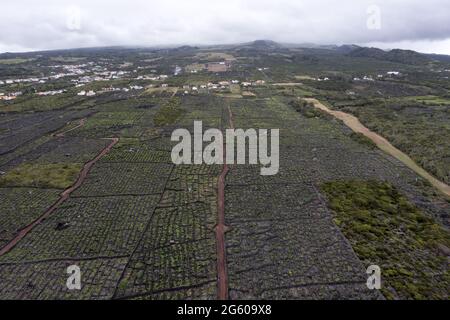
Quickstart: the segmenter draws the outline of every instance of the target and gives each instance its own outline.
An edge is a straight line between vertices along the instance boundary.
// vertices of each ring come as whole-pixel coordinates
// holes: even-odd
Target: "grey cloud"
[[[364,43],[377,43],[387,47],[404,46],[424,43],[424,49],[430,51],[434,47],[425,47],[425,44],[435,45],[436,50],[445,51],[450,55],[450,47],[446,45],[450,35],[450,2],[446,0],[353,0],[334,1],[330,0],[281,0],[277,1],[261,0],[232,0],[222,1],[200,0],[183,1],[167,0],[163,1],[145,0],[112,1],[94,0],[43,0],[39,1],[25,0],[17,0],[2,4],[2,18],[0,22],[0,51],[8,51],[49,49],[94,46],[119,45],[208,44],[242,42],[257,39],[271,39],[276,41],[295,43],[309,42],[323,44]],[[381,9],[381,30],[371,30],[367,29],[367,7],[375,4]],[[79,8],[81,29],[72,31],[67,25],[70,18],[70,7]]]

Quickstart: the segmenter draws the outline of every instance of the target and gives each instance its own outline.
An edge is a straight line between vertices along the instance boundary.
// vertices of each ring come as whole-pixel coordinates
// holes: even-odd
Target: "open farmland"
[[[450,200],[404,164],[353,132],[341,122],[301,101],[314,97],[331,108],[354,114],[368,127],[386,138],[436,178],[448,185],[448,91],[450,87],[431,83],[409,84],[411,79],[379,80],[362,84],[352,79],[355,73],[384,73],[394,67],[405,68],[404,72],[431,73],[428,69],[360,58],[350,70],[351,57],[324,50],[299,52],[288,49],[247,45],[222,51],[189,48],[160,51],[123,50],[72,57],[59,52],[41,61],[45,65],[67,63],[73,68],[89,60],[105,68],[128,71],[119,81],[95,80],[77,87],[73,86],[59,96],[40,97],[26,91],[32,86],[21,84],[25,93],[12,102],[0,101],[0,262],[0,299],[406,299],[449,299]],[[209,129],[280,129],[279,172],[271,176],[260,175],[260,164],[174,164],[170,155],[174,145],[171,136],[175,129],[186,129],[194,136],[194,121],[202,121],[203,132]],[[385,273],[382,290],[369,290],[366,269],[371,265],[380,265]],[[71,290],[66,286],[68,266],[77,265],[83,274],[81,290]],[[227,70],[218,72],[194,66],[227,60]],[[175,65],[186,72],[172,76]],[[51,85],[66,87],[65,79]],[[333,73],[329,73],[333,61],[338,66]],[[98,59],[99,55],[111,62]]]

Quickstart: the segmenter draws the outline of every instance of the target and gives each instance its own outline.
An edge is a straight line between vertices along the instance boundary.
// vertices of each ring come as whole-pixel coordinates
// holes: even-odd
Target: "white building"
[[[0,100],[8,101],[16,99],[16,96],[0,96]]]
[[[63,93],[65,91],[63,90],[52,90],[50,91],[40,92],[36,93],[37,95],[42,96],[46,96],[51,95],[51,96]]]

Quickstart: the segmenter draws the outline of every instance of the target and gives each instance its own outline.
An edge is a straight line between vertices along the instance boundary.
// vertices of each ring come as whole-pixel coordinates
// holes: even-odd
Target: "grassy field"
[[[172,124],[183,115],[187,111],[181,108],[179,99],[176,98],[172,98],[165,103],[157,112],[154,119],[155,126],[162,126]]]
[[[231,86],[230,84],[230,89],[231,93],[235,94],[239,94],[241,93],[241,89],[240,85],[232,84]]]
[[[83,165],[74,163],[65,163],[63,164],[23,164],[9,172],[0,178],[0,187],[30,187],[45,188],[66,189],[74,183]]]
[[[185,69],[187,72],[196,71],[201,71],[206,69],[206,65],[204,64],[194,63],[186,66]]]
[[[339,226],[361,260],[367,265],[375,264],[381,267],[383,278],[382,292],[387,299],[448,299],[448,283],[450,276],[446,254],[450,247],[450,233],[413,205],[389,183],[375,181],[337,181],[323,184],[322,189],[328,197],[330,207],[335,213],[334,221]]]
[[[9,59],[0,59],[0,64],[8,65],[21,64],[27,62],[32,61],[32,59],[26,59],[16,58],[13,58]]]
[[[308,75],[297,75],[296,74],[295,79],[300,80],[314,80],[314,78]]]
[[[210,61],[229,60],[235,60],[235,57],[232,55],[228,53],[220,52],[201,52],[197,54],[196,54],[194,58],[197,59]]]
[[[437,96],[433,96],[432,95],[428,96],[422,96],[410,97],[404,98],[409,101],[413,101],[418,103],[422,103],[426,105],[443,106],[450,106],[450,98],[446,98]]]
[[[143,94],[146,95],[153,95],[161,93],[165,93],[174,94],[178,91],[178,88],[176,87],[158,87],[154,88],[147,88],[144,92]]]

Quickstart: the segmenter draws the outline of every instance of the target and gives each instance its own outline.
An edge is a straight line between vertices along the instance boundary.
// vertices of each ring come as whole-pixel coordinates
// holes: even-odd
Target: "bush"
[[[0,178],[0,187],[31,187],[48,188],[65,189],[71,186],[75,182],[80,171],[83,165],[75,163],[64,164],[60,163],[54,164],[23,164],[8,173]]]
[[[180,107],[180,102],[178,98],[172,98],[164,105],[159,109],[154,118],[154,122],[156,126],[163,126],[175,123],[186,111]]]
[[[327,196],[329,201],[329,206],[335,213],[334,220],[349,240],[358,256],[366,266],[374,264],[379,265],[382,270],[383,284],[382,291],[387,299],[448,299],[448,283],[445,279],[448,275],[448,263],[444,248],[450,248],[450,235],[448,231],[412,204],[391,185],[387,182],[375,181],[353,181],[330,181],[320,187]]]

